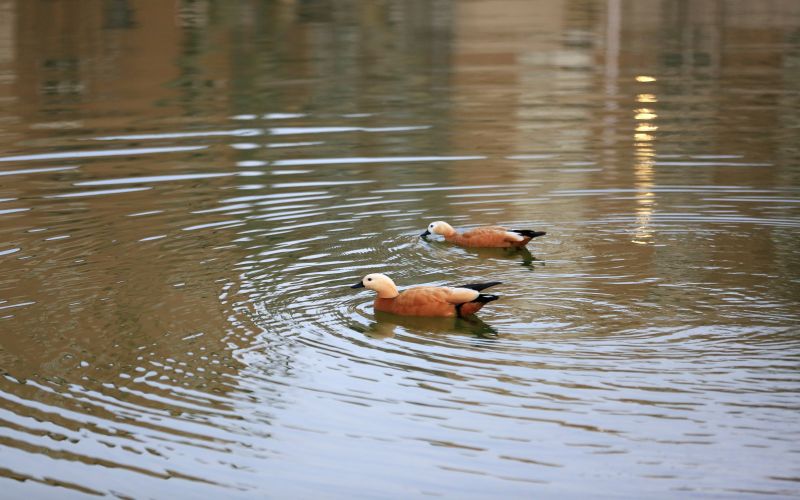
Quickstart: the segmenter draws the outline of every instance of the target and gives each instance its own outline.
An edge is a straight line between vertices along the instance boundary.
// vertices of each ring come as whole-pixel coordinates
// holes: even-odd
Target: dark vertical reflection
[[[104,8],[105,10],[105,19],[104,28],[109,29],[131,29],[135,27],[135,10],[129,0],[106,0]]]

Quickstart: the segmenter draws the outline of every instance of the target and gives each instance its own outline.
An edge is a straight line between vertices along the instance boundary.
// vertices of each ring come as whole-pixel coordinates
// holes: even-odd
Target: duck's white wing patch
[[[524,240],[523,236],[517,233],[506,231],[504,234],[504,238],[506,241],[519,242]]]
[[[446,300],[451,303],[455,304],[459,304],[472,301],[476,299],[480,293],[475,290],[464,288],[457,288],[448,287],[449,293]]]

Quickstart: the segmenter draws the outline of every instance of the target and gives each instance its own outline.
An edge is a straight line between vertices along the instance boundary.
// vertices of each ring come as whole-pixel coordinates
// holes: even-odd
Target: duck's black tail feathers
[[[525,230],[512,229],[511,231],[519,234],[526,237],[535,238],[537,237],[546,235],[547,233],[543,231]]]
[[[457,288],[465,288],[474,290],[481,291],[487,288],[501,284],[503,282],[489,282],[485,283],[471,284],[461,285]]]
[[[488,294],[483,294],[481,293],[474,299],[468,302],[462,303],[455,305],[456,312],[459,317],[464,317],[464,313],[463,308],[466,304],[471,304],[475,303],[480,304],[485,304],[499,299],[500,297],[496,295]],[[483,307],[483,305],[478,306],[473,306],[472,308],[468,307],[467,311],[471,314]]]

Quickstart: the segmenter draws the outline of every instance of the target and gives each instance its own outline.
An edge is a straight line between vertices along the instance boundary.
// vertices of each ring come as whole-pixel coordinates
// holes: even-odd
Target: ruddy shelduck
[[[366,288],[377,292],[377,297],[374,302],[374,310],[407,316],[463,317],[473,314],[479,310],[487,303],[497,300],[499,296],[480,293],[484,289],[500,284],[500,282],[493,282],[478,284],[471,284],[455,287],[447,287],[425,286],[415,287],[399,292],[393,280],[384,274],[376,273],[364,276],[360,282],[350,288]]]
[[[475,228],[459,234],[450,224],[442,221],[437,221],[430,224],[424,233],[420,237],[425,237],[431,234],[443,235],[446,241],[465,247],[491,247],[498,248],[523,247],[532,239],[547,234],[543,231],[508,229],[501,226],[488,226]]]

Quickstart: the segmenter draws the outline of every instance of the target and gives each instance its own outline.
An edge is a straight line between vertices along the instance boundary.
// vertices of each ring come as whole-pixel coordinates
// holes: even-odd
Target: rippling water
[[[0,483],[8,497],[104,495],[123,497],[458,497],[565,497],[800,496],[800,318],[800,148],[800,5],[793,1],[663,2],[649,1],[295,2],[31,2],[0,0],[0,435]],[[372,312],[372,295],[348,288],[367,272],[386,272],[401,286],[497,280],[500,298],[470,320],[393,317]],[[463,249],[417,238],[428,222],[440,219],[461,227],[498,223],[548,231],[522,251]]]

